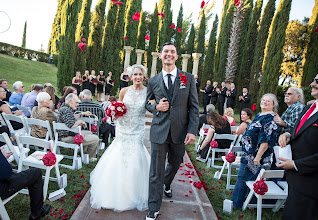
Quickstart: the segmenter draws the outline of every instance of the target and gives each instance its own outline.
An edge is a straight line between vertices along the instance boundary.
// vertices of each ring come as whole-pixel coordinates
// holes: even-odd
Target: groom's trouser
[[[150,211],[159,211],[162,202],[163,192],[163,184],[165,184],[169,189],[174,177],[178,170],[181,163],[182,163],[185,150],[185,144],[173,144],[169,133],[167,140],[162,144],[151,143],[151,164],[150,168],[149,189],[148,206]],[[168,162],[165,168],[166,156],[168,152]]]

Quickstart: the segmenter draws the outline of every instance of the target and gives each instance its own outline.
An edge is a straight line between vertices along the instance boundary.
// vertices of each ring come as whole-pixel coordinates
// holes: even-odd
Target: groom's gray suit
[[[177,70],[177,74],[173,86],[173,94],[169,95],[168,90],[165,85],[162,72],[149,79],[147,89],[147,101],[154,99],[157,103],[153,104],[146,102],[146,109],[154,114],[150,131],[151,151],[151,162],[149,182],[149,195],[148,204],[150,211],[159,211],[162,202],[163,188],[163,184],[170,188],[171,183],[183,160],[185,149],[184,141],[187,133],[196,134],[199,121],[199,111],[198,98],[194,76],[191,74]],[[170,105],[169,111],[164,112],[156,112],[156,106],[162,98],[167,98]],[[180,87],[180,73],[184,73],[187,78],[187,83],[184,88]],[[166,154],[168,153],[168,163],[165,169]]]

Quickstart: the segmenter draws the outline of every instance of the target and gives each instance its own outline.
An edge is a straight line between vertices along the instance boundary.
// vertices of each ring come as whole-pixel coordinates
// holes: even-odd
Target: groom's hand
[[[195,141],[195,135],[190,133],[187,133],[184,143],[186,144],[184,145],[192,145]]]
[[[156,106],[156,109],[159,113],[160,111],[164,112],[168,111],[169,107],[169,103],[167,99],[166,98],[162,98]]]

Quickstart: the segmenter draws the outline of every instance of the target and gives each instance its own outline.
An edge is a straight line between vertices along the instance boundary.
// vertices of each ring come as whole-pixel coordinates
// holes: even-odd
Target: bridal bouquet
[[[126,107],[123,102],[115,101],[108,105],[108,106],[106,110],[106,115],[109,117],[113,117],[111,118],[118,117],[116,118],[121,117],[127,112]]]

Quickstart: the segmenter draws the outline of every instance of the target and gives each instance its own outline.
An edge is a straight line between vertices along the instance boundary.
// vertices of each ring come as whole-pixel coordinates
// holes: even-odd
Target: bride
[[[148,193],[150,161],[150,156],[146,148],[143,143],[145,128],[145,121],[144,116],[145,112],[146,88],[142,85],[146,74],[146,70],[144,66],[136,64],[132,66],[132,73],[131,77],[133,82],[132,86],[123,88],[120,92],[119,97],[119,101],[123,101],[127,109],[127,113],[123,116],[117,119],[116,124],[116,138],[105,152],[90,175],[91,193],[90,201],[92,208],[98,209],[102,208],[107,209],[112,209],[118,212],[137,208],[140,212],[148,209]]]

